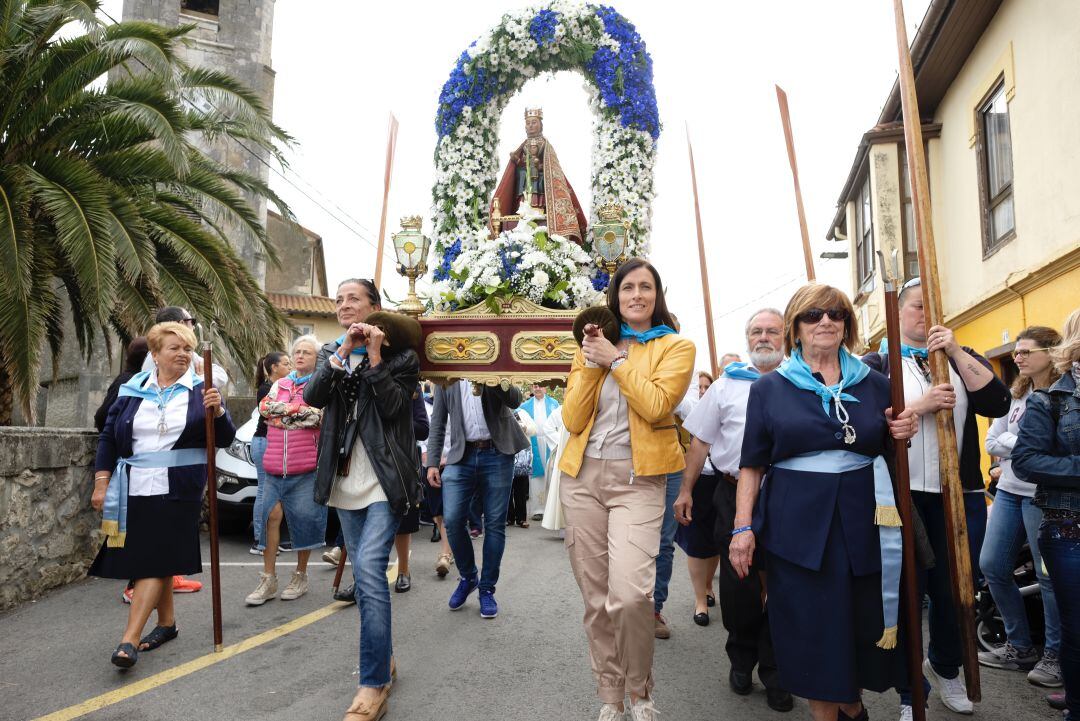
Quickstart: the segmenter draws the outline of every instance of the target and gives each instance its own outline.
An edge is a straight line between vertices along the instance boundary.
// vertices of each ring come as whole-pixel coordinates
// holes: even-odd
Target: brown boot
[[[653,614],[655,619],[654,628],[654,635],[656,639],[669,639],[671,636],[671,632],[664,618],[660,613],[657,612]]]
[[[357,693],[345,714],[343,721],[377,721],[385,716],[388,709],[387,699],[390,687],[382,687],[373,699],[366,700],[361,697],[362,689],[358,689]]]

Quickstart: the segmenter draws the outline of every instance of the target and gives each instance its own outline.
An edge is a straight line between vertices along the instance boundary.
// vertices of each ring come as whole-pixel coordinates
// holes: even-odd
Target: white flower
[[[533,275],[531,281],[534,286],[545,290],[549,285],[550,279],[547,273],[542,270],[536,270]]]

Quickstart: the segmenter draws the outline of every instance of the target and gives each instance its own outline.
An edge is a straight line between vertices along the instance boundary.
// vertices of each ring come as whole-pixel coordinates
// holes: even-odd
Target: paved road
[[[119,601],[121,583],[88,578],[0,618],[0,719],[23,720],[76,708],[50,717],[132,721],[278,721],[340,719],[356,686],[358,612],[349,606],[249,649],[232,646],[329,607],[330,567],[323,565],[311,569],[313,591],[299,600],[246,608],[242,599],[256,584],[259,559],[248,554],[245,538],[233,537],[222,541],[225,660],[212,652],[209,590],[176,598],[181,638],[141,657],[134,670],[120,673],[107,660],[121,633],[127,610]],[[559,539],[535,525],[527,530],[511,529],[499,589],[500,617],[490,621],[480,619],[474,596],[462,611],[450,614],[445,605],[455,577],[440,582],[432,571],[439,545],[429,543],[426,528],[413,538],[413,591],[393,596],[395,653],[401,670],[387,718],[402,721],[496,719],[596,719],[597,709],[581,623],[582,604]],[[655,664],[656,698],[664,719],[809,719],[803,701],[789,715],[767,709],[760,685],[750,697],[735,697],[726,687],[727,664],[722,651],[725,634],[714,608],[713,624],[704,629],[694,625],[684,558],[678,550],[668,612],[674,638],[658,642]],[[985,701],[978,706],[975,719],[1010,721],[1061,718],[1020,675],[983,669]],[[866,700],[874,719],[896,719],[896,695],[872,695]],[[932,696],[930,718],[958,720]],[[279,578],[288,579],[290,554],[279,557]],[[85,702],[112,691],[111,704]],[[169,677],[210,661],[209,665],[176,678]]]

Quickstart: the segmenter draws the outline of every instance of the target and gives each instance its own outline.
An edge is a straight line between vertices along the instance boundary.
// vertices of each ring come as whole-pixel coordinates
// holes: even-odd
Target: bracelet
[[[732,530],[730,534],[732,536],[745,532],[753,530],[751,525],[744,526],[738,527]]]

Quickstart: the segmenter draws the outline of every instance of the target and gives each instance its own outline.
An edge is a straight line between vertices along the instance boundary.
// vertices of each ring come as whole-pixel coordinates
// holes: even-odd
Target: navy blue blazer
[[[109,411],[104,429],[99,437],[95,466],[97,471],[113,471],[118,459],[132,456],[133,442],[133,419],[143,399],[135,397],[120,397],[114,402]],[[206,464],[175,467],[168,469],[169,489],[167,496],[170,500],[201,500],[207,478]],[[189,398],[185,428],[174,445],[173,449],[204,448],[206,444],[205,421],[205,410],[203,404],[203,385],[198,385],[192,390]],[[215,420],[215,442],[218,447],[228,447],[235,437],[236,429],[227,410],[223,415]]]
[[[820,570],[833,517],[838,516],[852,571],[857,577],[881,571],[879,535],[874,519],[876,505],[872,466],[845,473],[811,473],[771,467],[777,461],[816,451],[842,449],[872,457],[882,454],[889,458],[890,437],[884,411],[890,404],[888,379],[874,370],[860,383],[844,390],[860,401],[844,403],[857,437],[853,445],[843,443],[842,425],[835,417],[835,404],[829,403],[829,416],[824,413],[820,398],[810,391],[800,390],[776,372],[764,375],[751,385],[740,464],[744,467],[766,467],[766,474],[754,513],[753,528],[763,547],[788,561],[811,570]]]

